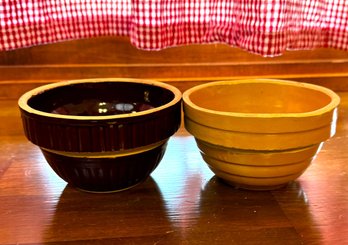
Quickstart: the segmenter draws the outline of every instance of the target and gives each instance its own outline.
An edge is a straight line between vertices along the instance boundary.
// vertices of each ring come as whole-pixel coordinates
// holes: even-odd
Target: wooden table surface
[[[164,159],[146,182],[132,189],[122,192],[110,194],[93,194],[81,192],[67,185],[53,172],[45,161],[38,148],[27,141],[23,134],[16,101],[0,101],[0,244],[236,244],[348,244],[348,93],[340,93],[342,100],[339,112],[336,136],[325,143],[323,148],[313,163],[299,179],[280,190],[263,192],[239,190],[220,182],[207,167],[200,155],[193,139],[182,127],[170,141]]]

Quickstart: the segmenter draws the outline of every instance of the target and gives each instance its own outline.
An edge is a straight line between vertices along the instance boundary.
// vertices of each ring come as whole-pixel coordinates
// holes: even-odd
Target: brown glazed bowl
[[[101,79],[77,80],[50,84],[36,88],[22,95],[18,102],[22,118],[25,135],[31,142],[40,147],[46,159],[54,171],[63,179],[71,185],[83,190],[94,192],[106,192],[117,191],[129,188],[145,180],[157,166],[163,157],[168,139],[180,128],[181,116],[181,92],[173,86],[167,84],[149,80],[110,78]]]

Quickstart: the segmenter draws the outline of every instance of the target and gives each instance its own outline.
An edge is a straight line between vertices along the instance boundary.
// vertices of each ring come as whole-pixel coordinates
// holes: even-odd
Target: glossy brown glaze
[[[155,148],[139,153],[125,156],[101,158],[83,157],[74,157],[53,153],[43,149],[41,149],[47,161],[52,168],[58,175],[72,186],[82,190],[94,192],[108,192],[125,190],[134,186],[146,180],[152,172],[158,165],[162,158],[166,149],[166,142]]]
[[[173,92],[166,88],[155,85],[140,83],[136,81],[120,82],[116,81],[96,82],[90,81],[69,85],[41,91],[36,95],[31,96],[27,102],[29,108],[20,107],[25,134],[30,141],[39,146],[44,148],[58,151],[81,152],[88,152],[113,151],[136,148],[154,143],[168,138],[175,133],[180,126],[181,120],[181,100],[174,96]],[[125,108],[130,103],[139,112],[124,114]],[[110,105],[113,109],[109,112],[105,105]],[[99,110],[106,111],[106,115],[100,115]],[[116,111],[123,111],[122,114]],[[83,116],[79,114],[88,114]]]
[[[135,113],[151,109],[156,107],[148,103],[142,102],[128,102],[116,100],[107,102],[101,102],[98,100],[90,99],[92,100],[81,100],[80,102],[81,104],[73,102],[59,106],[51,111],[50,112],[52,113],[64,115],[90,116],[96,116],[113,115],[122,114]]]
[[[171,108],[144,117],[124,118],[119,119],[80,121],[57,118],[42,118],[22,111],[22,119],[26,136],[32,142],[38,146],[59,151],[80,152],[89,152],[114,151],[135,148],[154,143],[167,138],[174,134],[180,126],[181,105],[180,102]]]
[[[26,93],[18,101],[25,134],[30,141],[40,147],[46,159],[55,172],[72,186],[81,189],[94,192],[103,192],[118,191],[130,188],[146,179],[159,163],[166,149],[165,142],[180,128],[181,118],[181,93],[174,87],[153,81],[143,80],[123,79],[106,79],[86,80],[63,82],[37,88]]]
[[[174,94],[170,91],[160,87],[147,84],[124,82],[106,82],[96,82],[82,83],[67,85],[50,89],[34,96],[28,100],[28,105],[33,108],[40,111],[57,114],[81,116],[99,116],[123,114],[130,113],[134,113],[150,109],[164,105],[174,99]]]

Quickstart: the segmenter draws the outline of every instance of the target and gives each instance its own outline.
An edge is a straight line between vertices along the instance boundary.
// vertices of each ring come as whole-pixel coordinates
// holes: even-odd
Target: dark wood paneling
[[[122,77],[149,78],[170,83],[178,87],[183,91],[190,87],[203,82],[231,79],[266,78],[275,78],[309,82],[323,85],[338,91],[348,91],[348,53],[343,51],[328,49],[319,49],[311,51],[290,51],[279,57],[267,58],[245,52],[239,49],[220,44],[202,45],[193,45],[170,48],[159,51],[147,51],[139,50],[132,46],[127,38],[117,37],[100,38],[71,41],[33,47],[6,52],[0,52],[0,99],[16,98],[23,92],[31,88],[43,84],[63,80],[103,77]]]

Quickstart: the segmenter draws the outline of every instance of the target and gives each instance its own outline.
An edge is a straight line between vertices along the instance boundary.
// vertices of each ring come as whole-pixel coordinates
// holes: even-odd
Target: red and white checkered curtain
[[[348,0],[193,0],[0,0],[0,50],[9,50],[67,40],[87,38],[101,36],[128,36],[134,46],[140,49],[157,50],[178,45],[216,43],[225,43],[255,53],[265,56],[273,56],[282,54],[285,50],[294,49],[310,49],[324,47],[348,50]]]

